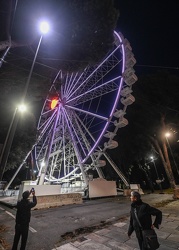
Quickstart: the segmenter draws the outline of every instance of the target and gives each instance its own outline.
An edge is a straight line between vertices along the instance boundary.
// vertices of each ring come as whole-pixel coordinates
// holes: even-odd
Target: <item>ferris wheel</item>
[[[43,106],[38,124],[38,131],[39,137],[35,147],[35,159],[38,170],[38,183],[43,185],[44,181],[53,183],[68,184],[76,181],[80,181],[84,187],[88,185],[89,170],[95,170],[99,178],[106,178],[103,168],[108,162],[127,186],[128,184],[126,178],[112,160],[107,151],[118,146],[115,136],[119,128],[126,126],[129,123],[125,117],[127,106],[133,103],[136,100],[132,94],[132,86],[137,80],[133,67],[136,62],[130,44],[120,33],[114,32],[114,44],[113,49],[109,52],[104,60],[94,67],[86,67],[83,72],[77,72],[69,74],[59,71],[53,82]]]

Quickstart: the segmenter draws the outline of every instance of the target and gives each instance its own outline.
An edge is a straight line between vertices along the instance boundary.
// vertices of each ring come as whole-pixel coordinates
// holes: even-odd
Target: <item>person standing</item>
[[[22,197],[23,197],[21,201],[18,201],[17,206],[16,204],[17,211],[16,216],[15,233],[14,240],[12,248],[12,250],[17,250],[18,244],[21,236],[21,245],[20,250],[25,250],[26,245],[28,236],[29,224],[31,216],[31,208],[35,207],[37,203],[37,200],[35,194],[35,190],[33,189],[30,190],[32,191],[27,191],[23,192]],[[31,193],[33,196],[33,201],[29,201],[29,197]]]
[[[131,194],[131,198],[130,196],[131,202],[130,221],[128,231],[128,233],[129,239],[134,230],[139,244],[140,250],[145,250],[144,242],[142,234],[142,230],[143,229],[145,230],[150,229],[154,229],[155,226],[158,230],[162,221],[162,212],[159,210],[155,208],[150,206],[149,204],[145,203],[141,200],[141,195],[136,191],[132,191]],[[152,216],[156,216],[155,217],[154,223],[152,223]],[[135,213],[137,213],[138,221],[137,219]],[[139,220],[140,224],[139,226],[138,220]],[[142,225],[142,229],[141,229],[141,227]]]

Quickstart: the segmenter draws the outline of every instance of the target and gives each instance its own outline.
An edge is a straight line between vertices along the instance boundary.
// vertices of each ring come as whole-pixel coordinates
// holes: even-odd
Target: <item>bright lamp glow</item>
[[[25,112],[27,109],[27,107],[23,104],[22,104],[18,106],[18,110],[21,112]]]
[[[169,137],[170,135],[170,133],[168,131],[165,135],[165,137]]]
[[[48,23],[46,22],[41,22],[40,25],[40,31],[44,34],[48,33],[49,29],[50,28]]]

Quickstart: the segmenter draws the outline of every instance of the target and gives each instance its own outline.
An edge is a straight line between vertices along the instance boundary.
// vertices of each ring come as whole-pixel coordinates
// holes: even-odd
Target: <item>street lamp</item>
[[[27,93],[27,92],[31,78],[34,67],[36,61],[37,55],[39,51],[40,46],[42,41],[43,35],[47,34],[49,32],[49,28],[50,28],[48,23],[43,21],[43,22],[40,23],[39,27],[41,34],[37,47],[33,61],[32,65],[31,66],[30,72],[25,86],[24,93],[22,99],[22,103],[23,103],[26,97]]]
[[[165,134],[166,139],[167,138],[171,136],[172,135],[168,132],[166,133]]]
[[[20,106],[19,104],[17,108],[19,111],[20,112],[22,113],[27,111],[27,106],[23,104],[20,104]]]
[[[19,118],[18,112],[16,111],[20,110],[23,111],[24,109],[24,104],[23,104],[26,98],[27,93],[29,85],[34,67],[41,43],[43,36],[43,34],[46,34],[49,30],[49,26],[47,22],[41,22],[39,26],[41,35],[39,40],[38,44],[33,61],[31,67],[27,80],[25,86],[21,101],[21,105],[15,109],[11,123],[7,134],[6,138],[0,158],[0,178],[2,178],[6,165],[10,150],[14,136],[18,122]],[[15,177],[14,175],[12,179],[10,182],[12,183],[12,181]]]
[[[48,33],[50,28],[49,24],[45,21],[44,21],[40,23],[40,30],[42,34],[44,34]]]
[[[177,164],[174,157],[173,152],[172,150],[168,139],[171,135],[168,131],[166,134],[165,132],[165,136],[168,146],[168,147],[170,151],[170,153],[171,155],[175,166],[178,174],[179,176],[179,172]]]

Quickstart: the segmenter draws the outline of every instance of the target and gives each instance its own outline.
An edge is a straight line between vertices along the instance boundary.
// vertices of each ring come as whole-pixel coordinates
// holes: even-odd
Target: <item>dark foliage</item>
[[[14,39],[23,40],[32,40],[30,39],[40,36],[33,29],[37,26],[37,17],[40,19],[46,17],[50,20],[51,28],[50,33],[44,36],[40,54],[40,61],[54,67],[67,71],[73,71],[83,69],[90,64],[95,64],[101,60],[107,53],[113,44],[113,32],[116,26],[118,15],[118,11],[113,6],[113,1],[109,0],[98,1],[94,0],[78,1],[72,0],[63,0],[59,1],[53,0],[44,1],[44,0],[39,1],[33,0],[32,1],[24,0],[19,2],[19,6],[17,12],[18,19],[15,19],[14,30],[19,32],[14,32]],[[35,50],[36,46],[36,41],[31,49]],[[26,24],[26,29],[24,29],[24,21]]]

